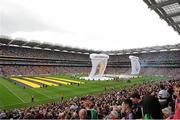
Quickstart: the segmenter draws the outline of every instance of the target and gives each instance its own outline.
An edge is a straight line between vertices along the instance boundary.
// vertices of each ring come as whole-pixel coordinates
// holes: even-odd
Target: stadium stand
[[[130,74],[130,64],[129,55],[134,55],[139,57],[142,69],[141,72],[142,75],[166,75],[170,76],[179,77],[179,73],[180,57],[180,45],[178,44],[174,45],[158,46],[142,48],[135,49],[131,49],[115,51],[95,51],[64,47],[60,46],[56,46],[45,44],[41,44],[37,42],[27,42],[20,40],[14,40],[3,36],[0,40],[0,74],[5,76],[20,75],[31,75],[54,74],[72,74],[83,73],[88,74],[91,69],[91,63],[89,58],[89,54],[94,52],[95,53],[105,53],[111,56],[110,57],[107,68],[105,73],[110,74]],[[39,47],[38,49],[35,47]],[[23,46],[26,45],[26,47]]]
[[[144,48],[122,50],[116,51],[96,51],[52,45],[48,43],[40,43],[33,41],[28,42],[21,40],[14,40],[3,36],[0,40],[0,75],[6,76],[19,75],[30,75],[34,76],[44,74],[66,74],[89,73],[91,68],[91,64],[89,58],[89,54],[94,53],[105,53],[111,56],[110,57],[106,71],[107,74],[130,74],[130,66],[129,55],[134,55],[139,57],[142,68],[141,73],[143,75],[165,75],[173,78],[162,81],[154,81],[144,82],[143,84],[125,88],[120,90],[116,90],[113,88],[100,94],[94,95],[89,95],[82,97],[75,97],[68,100],[63,100],[60,102],[46,104],[24,108],[8,110],[0,110],[0,119],[180,119],[180,80],[179,82],[180,74],[180,44],[172,45],[148,47]],[[180,34],[180,0],[142,0],[147,4],[149,8],[154,10],[154,11]],[[29,86],[36,88],[41,87],[37,82],[44,84],[52,85],[53,83],[49,84],[47,81],[55,82],[60,81],[77,83],[77,81],[49,77],[47,78],[28,78],[31,82],[13,77],[14,81],[19,81]],[[166,91],[166,98],[163,98],[163,92]],[[46,79],[46,82],[42,81]]]
[[[172,89],[175,84],[175,90],[180,90],[180,85],[179,78],[175,80],[155,81],[147,82],[143,84],[132,87],[125,88],[121,90],[117,90],[113,89],[107,92],[97,95],[89,95],[82,97],[75,97],[69,100],[61,101],[63,102],[52,103],[31,107],[18,109],[8,110],[0,110],[0,119],[8,119],[12,118],[17,119],[81,119],[86,118],[84,119],[90,118],[97,119],[137,119],[141,118],[152,119],[162,119],[173,118],[173,114],[178,118],[179,113],[176,113],[179,108],[174,109],[174,105],[173,102],[180,98],[180,94],[176,94],[178,98],[174,98],[173,94],[174,90]],[[170,97],[169,97],[167,106],[161,112],[161,106],[158,100],[158,93],[161,89],[160,88],[163,85],[166,91],[167,90]],[[138,113],[137,109],[143,109],[143,114],[141,110]],[[140,98],[137,103],[136,98]],[[137,115],[140,113],[140,116]]]

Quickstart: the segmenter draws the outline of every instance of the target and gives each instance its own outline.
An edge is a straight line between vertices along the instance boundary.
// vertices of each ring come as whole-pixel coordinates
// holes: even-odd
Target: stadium
[[[34,40],[27,41],[20,38],[14,38],[2,34],[0,37],[0,119],[83,119],[164,119],[180,119],[180,107],[178,102],[180,99],[180,44],[147,47],[118,50],[97,50],[56,45],[48,42],[41,43]],[[143,0],[146,6],[157,13],[161,19],[162,19],[180,35],[180,0]],[[86,80],[80,78],[87,77],[93,70],[92,60],[90,57],[91,53],[97,55],[104,54],[108,56],[107,63],[101,62],[96,72],[99,71],[101,75],[112,79],[102,80],[98,79]],[[138,74],[132,74],[132,62],[128,56],[138,56],[141,69]],[[131,76],[128,78],[125,76]]]

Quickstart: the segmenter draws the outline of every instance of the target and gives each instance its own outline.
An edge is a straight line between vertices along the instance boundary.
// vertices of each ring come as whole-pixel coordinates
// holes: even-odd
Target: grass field
[[[76,96],[81,96],[89,94],[96,94],[104,91],[104,88],[111,89],[112,87],[116,89],[123,89],[121,88],[132,86],[143,83],[143,82],[153,80],[158,80],[167,79],[164,77],[151,76],[145,77],[145,76],[141,78],[132,78],[130,83],[125,80],[119,81],[93,81],[79,80],[73,79],[69,76],[61,75],[52,75],[50,76],[45,76],[47,77],[62,78],[60,79],[73,80],[78,81],[84,83],[79,85],[77,84],[68,85],[54,86],[49,86],[46,88],[28,88],[24,89],[24,88],[20,86],[15,84],[10,80],[6,78],[0,77],[0,109],[7,109],[23,107],[34,105],[41,104],[49,102],[60,101],[60,98],[63,94],[65,99],[67,99]],[[35,96],[35,100],[32,104],[31,99],[31,95]]]

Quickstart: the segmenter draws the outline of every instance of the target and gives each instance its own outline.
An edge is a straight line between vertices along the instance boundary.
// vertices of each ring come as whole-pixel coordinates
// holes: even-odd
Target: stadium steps
[[[20,78],[12,77],[13,78],[9,78],[15,81],[19,82],[25,85],[29,86],[33,88],[40,88],[40,85],[32,82],[30,82],[26,80]]]
[[[70,83],[68,82],[60,81],[51,79],[51,78],[38,77],[33,77],[37,79],[53,82],[56,83],[58,83],[66,85],[70,85]]]
[[[51,79],[63,81],[73,83],[80,84],[84,84],[84,82],[77,81],[68,79],[60,78],[51,77],[47,77],[45,78],[50,78]]]
[[[27,80],[36,82],[50,86],[58,86],[58,84],[53,83],[42,80],[38,79],[36,79],[28,77],[22,77]]]

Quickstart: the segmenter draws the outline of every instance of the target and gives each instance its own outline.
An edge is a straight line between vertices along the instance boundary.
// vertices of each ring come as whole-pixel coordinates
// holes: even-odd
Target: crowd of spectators
[[[166,76],[176,78],[180,78],[180,68],[141,68],[140,73],[140,75],[151,75],[156,76],[154,75],[161,76]],[[105,73],[110,74],[116,74],[114,75],[118,74],[122,74],[129,75],[131,74],[131,68],[119,68],[107,67]]]
[[[9,76],[25,75],[29,75],[33,76],[38,75],[42,75],[59,74],[69,74],[86,73],[90,73],[91,68],[89,67],[71,67],[55,66],[27,66],[29,65],[24,66],[20,66],[18,65],[14,66],[10,65],[5,65],[7,66],[0,66],[0,75]]]
[[[24,48],[9,46],[0,46],[0,65],[1,63],[0,70],[0,75],[30,75],[53,74],[65,74],[84,73],[86,74],[90,72],[91,68],[91,62],[88,54],[69,53],[65,52],[45,50],[36,49]],[[180,53],[177,51],[165,51],[167,52],[146,53],[134,54],[140,58],[140,62],[142,67],[141,71],[141,75],[164,75],[173,76],[177,78],[180,77],[179,72],[179,63],[175,60],[180,60]],[[127,55],[110,55],[107,66],[105,73],[110,74],[130,74],[131,72],[131,67],[129,58],[129,55],[125,54]],[[163,66],[168,66],[166,67],[161,67]],[[156,67],[153,66],[156,65]],[[157,66],[159,65],[160,67]]]
[[[0,46],[0,55],[5,56],[12,56],[19,57],[36,58],[44,58],[55,59],[59,59],[63,60],[61,59],[76,60],[85,60],[89,59],[89,55],[85,54],[72,53],[57,51],[44,50],[38,49],[23,48],[10,46]]]
[[[68,74],[83,73],[89,73],[91,68],[89,67],[90,65],[89,55],[85,54],[71,53],[55,51],[45,50],[32,49],[28,48],[24,48],[9,46],[0,46],[0,58],[2,58],[2,60],[0,60],[0,75],[8,76],[15,75],[33,75],[52,74]]]
[[[170,60],[180,60],[180,52],[178,51],[165,51],[163,52],[158,52],[148,53],[144,53],[132,54],[131,55],[137,56],[141,59],[139,60],[148,61],[152,61],[157,60],[155,61]],[[125,55],[110,55],[109,61],[124,62],[130,61],[129,60],[129,55],[131,54],[127,54]]]
[[[80,67],[76,66],[76,67],[71,66],[67,67],[63,66],[51,66],[44,65],[40,66],[24,65],[0,65],[0,75],[8,76],[15,75],[36,75],[61,74],[76,74],[80,73],[89,74],[91,70],[91,67]],[[160,76],[162,75],[171,77],[176,78],[180,78],[180,68],[141,68],[140,74],[143,75],[155,75]],[[112,74],[116,75],[120,74],[124,74],[128,75],[131,74],[131,68],[115,68],[107,67],[105,73],[106,74]]]
[[[141,118],[150,119],[162,119],[179,118],[180,112],[179,100],[180,94],[180,86],[176,86],[173,90],[173,84],[180,84],[179,79],[173,80],[168,80],[161,82],[158,81],[145,83],[141,85],[136,86],[129,88],[125,88],[121,90],[114,90],[116,89],[108,90],[106,88],[104,93],[97,95],[89,95],[82,97],[75,97],[68,100],[62,100],[56,103],[50,103],[42,105],[29,107],[30,108],[23,108],[11,110],[0,110],[0,119],[4,118],[7,119],[11,118],[18,119],[98,119],[130,119],[134,118],[137,119]],[[54,74],[69,74],[86,73],[90,73],[91,67],[81,65],[86,64],[89,59],[89,55],[84,54],[80,54],[61,52],[54,51],[12,47],[0,46],[0,56],[8,56],[16,58],[16,57],[25,58],[28,60],[31,58],[35,58],[39,61],[39,59],[44,59],[39,62],[30,61],[32,62],[22,61],[19,62],[15,61],[0,61],[0,75],[4,75],[8,76],[13,75],[31,75]],[[105,72],[107,74],[130,74],[131,71],[129,61],[128,55],[110,56],[109,62],[110,60],[112,67],[108,66]],[[167,60],[180,60],[180,53],[176,51],[171,52],[167,52],[142,54],[136,54],[145,64],[147,60],[160,61]],[[166,67],[161,68],[153,67],[147,68],[141,68],[141,75],[164,75],[169,76],[175,78],[180,78],[179,69],[178,67],[174,68]],[[66,64],[76,64],[75,66],[51,65],[56,64],[60,61],[48,62],[51,60],[56,60],[66,60],[71,61]],[[119,65],[126,65],[125,67],[117,66]],[[37,65],[42,63],[44,65]],[[13,65],[19,63],[19,65]],[[45,63],[45,59],[47,59]],[[175,94],[177,97],[176,99]]]
[[[148,82],[132,87],[128,87],[121,90],[116,90],[112,88],[107,90],[103,93],[96,95],[89,95],[82,97],[76,97],[66,100],[61,99],[62,101],[55,103],[50,103],[42,105],[25,108],[16,109],[10,110],[0,110],[0,119],[5,118],[3,119],[8,119],[12,118],[17,119],[127,119],[174,119],[180,119],[180,83],[179,79],[175,80],[155,81]],[[168,94],[165,97],[164,94]]]

